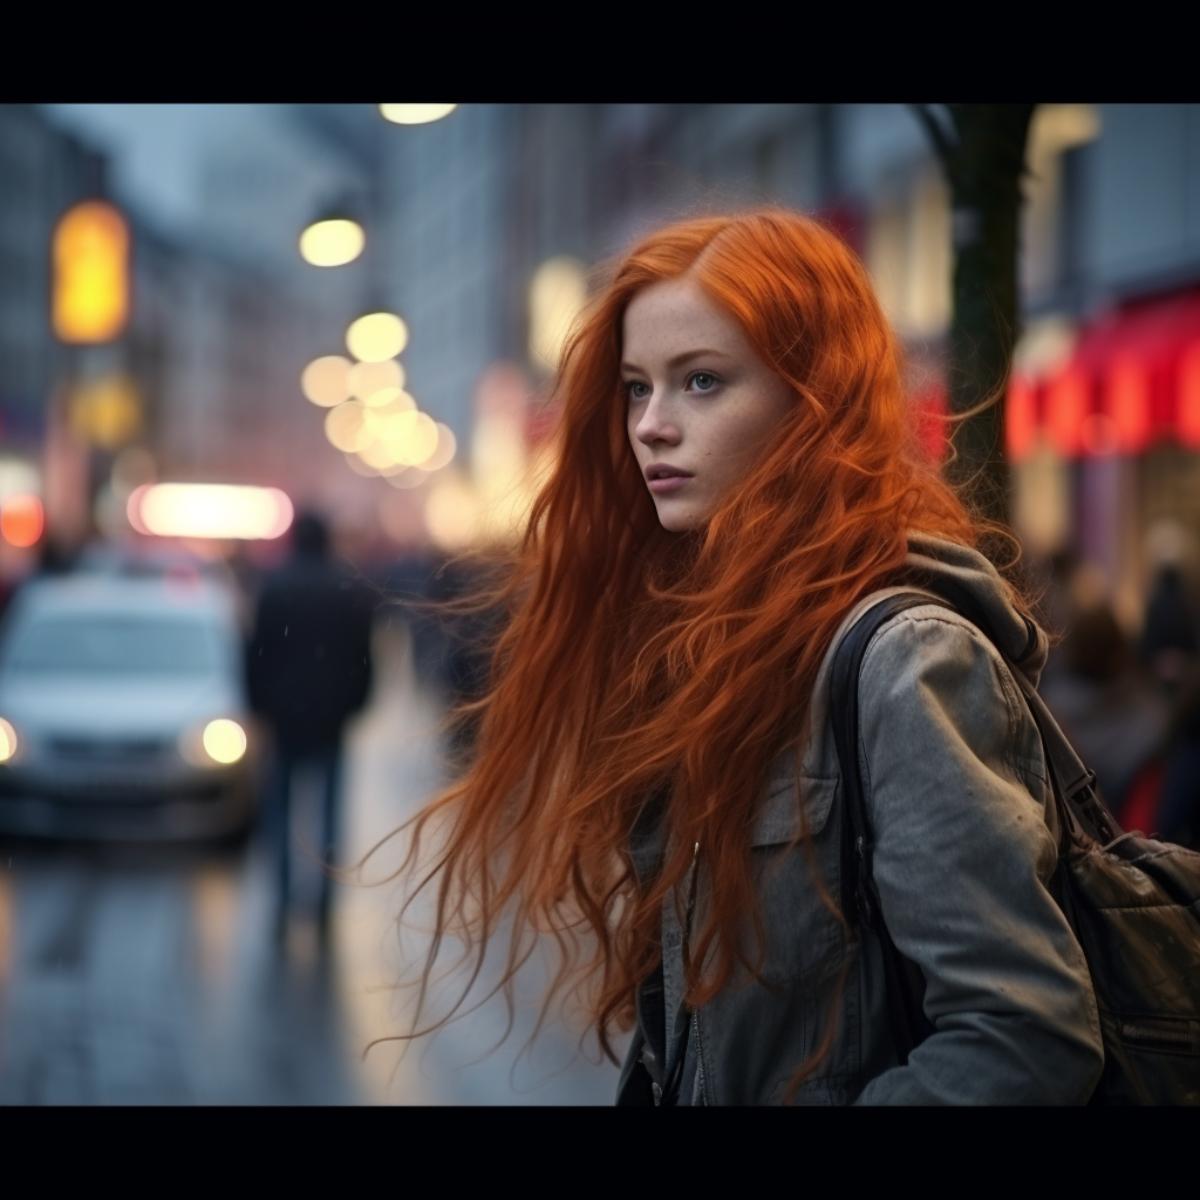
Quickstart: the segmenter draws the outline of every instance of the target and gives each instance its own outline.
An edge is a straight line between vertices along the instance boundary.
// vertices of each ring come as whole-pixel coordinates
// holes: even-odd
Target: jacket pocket
[[[840,789],[838,777],[800,776],[798,798],[795,775],[771,783],[752,825],[751,840],[752,868],[762,911],[765,955],[761,970],[765,981],[790,982],[807,979],[819,980],[838,967],[845,957],[845,943],[839,919],[826,900],[838,904],[841,876],[839,822],[830,820]],[[751,931],[746,949],[752,956],[755,945]],[[800,841],[806,824],[808,847]]]
[[[797,778],[790,775],[773,781],[768,788],[752,824],[751,845],[757,847],[791,842],[800,838],[805,820],[809,837],[815,837],[822,833],[827,825],[839,784],[838,777],[801,776],[797,798]]]

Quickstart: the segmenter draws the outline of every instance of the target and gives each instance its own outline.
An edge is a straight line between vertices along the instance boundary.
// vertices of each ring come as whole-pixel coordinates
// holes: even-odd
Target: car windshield
[[[217,630],[207,622],[174,618],[87,615],[34,618],[13,631],[4,657],[7,670],[25,672],[85,674],[206,674],[218,670],[222,658]]]

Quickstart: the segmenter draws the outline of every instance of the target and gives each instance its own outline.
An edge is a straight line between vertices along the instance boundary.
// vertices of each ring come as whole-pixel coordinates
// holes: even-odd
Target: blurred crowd
[[[1200,606],[1196,597],[1196,544],[1187,531],[1173,522],[1154,526],[1147,541],[1148,572],[1140,625],[1133,629],[1121,621],[1104,575],[1096,566],[1067,551],[1052,556],[1045,568],[1046,589],[1042,602],[1043,619],[1053,638],[1053,645],[1039,691],[1086,764],[1095,771],[1100,796],[1125,830],[1137,830],[1173,842],[1200,849]]]

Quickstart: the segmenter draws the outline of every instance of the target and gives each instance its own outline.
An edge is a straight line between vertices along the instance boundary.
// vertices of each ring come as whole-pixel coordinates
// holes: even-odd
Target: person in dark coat
[[[1067,622],[1068,631],[1059,649],[1060,669],[1042,681],[1040,692],[1075,747],[1096,774],[1100,797],[1114,814],[1122,813],[1144,770],[1159,761],[1168,735],[1170,707],[1137,661],[1131,641],[1122,628],[1106,595],[1093,595],[1076,602]]]
[[[275,754],[266,801],[266,827],[277,870],[276,934],[284,934],[289,906],[291,793],[297,769],[307,769],[319,776],[322,797],[321,850],[323,864],[333,863],[338,841],[343,734],[348,720],[365,706],[372,684],[371,632],[374,598],[348,569],[330,559],[328,526],[316,513],[302,513],[293,525],[291,558],[267,575],[259,595],[247,652],[247,680],[250,705],[272,730]],[[328,933],[332,883],[327,870],[322,869],[317,919],[322,936]]]
[[[1176,563],[1167,563],[1160,566],[1154,578],[1147,601],[1144,623],[1138,646],[1140,655],[1167,692],[1173,693],[1179,690],[1181,680],[1188,676],[1200,653],[1200,616],[1196,611],[1182,572]]]

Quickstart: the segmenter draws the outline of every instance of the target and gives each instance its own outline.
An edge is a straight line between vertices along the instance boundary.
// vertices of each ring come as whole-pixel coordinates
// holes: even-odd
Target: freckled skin
[[[622,381],[627,398],[627,432],[640,469],[662,461],[694,474],[679,491],[663,494],[650,493],[663,528],[676,533],[699,527],[706,521],[728,489],[741,479],[766,451],[796,401],[789,386],[759,358],[736,321],[707,296],[696,283],[685,277],[653,284],[637,294],[626,309],[623,325]],[[704,354],[670,369],[666,363],[684,352],[702,349],[721,352]]]

